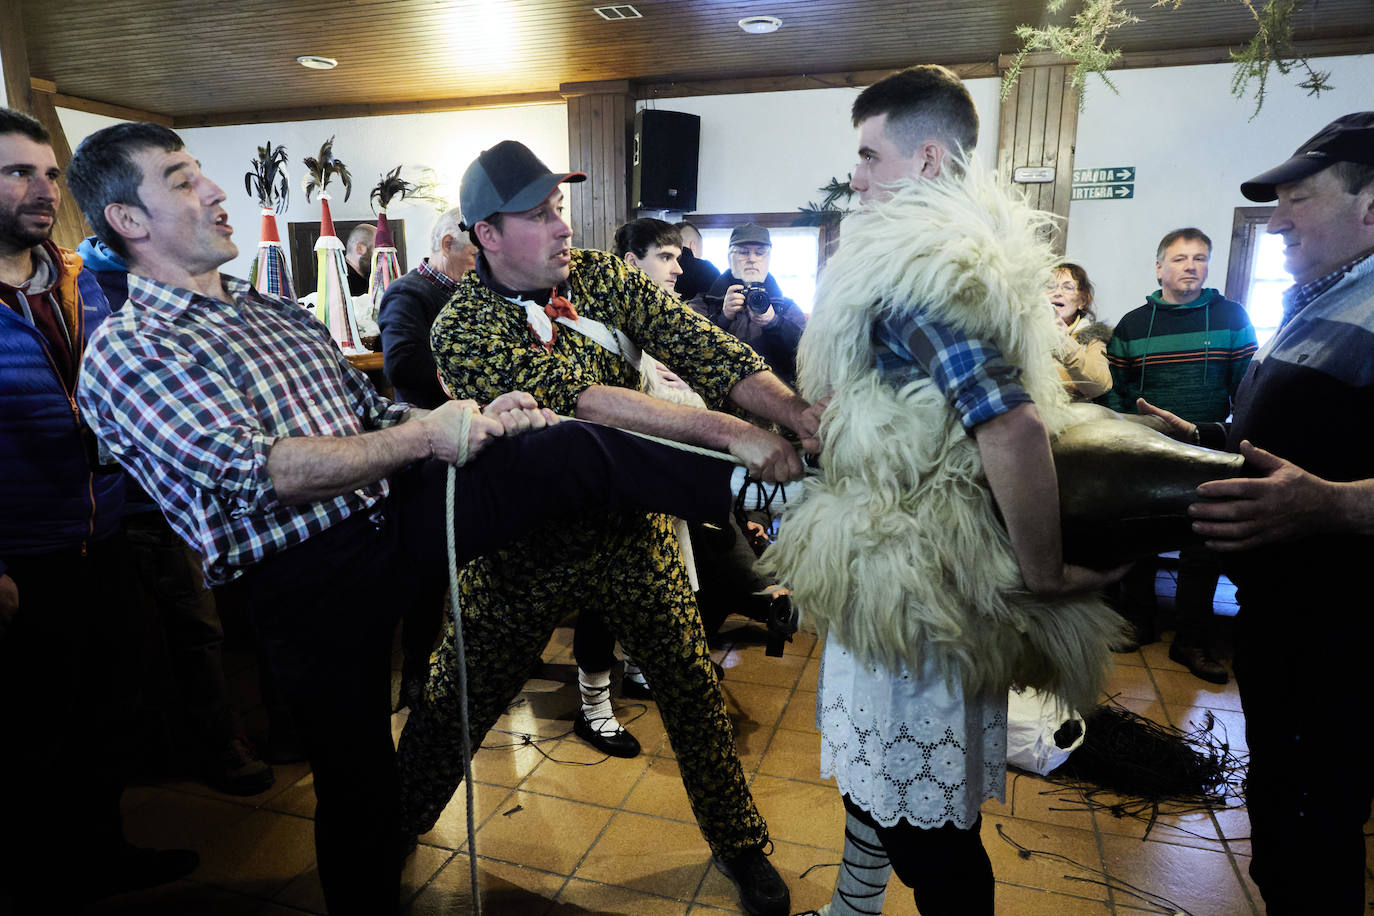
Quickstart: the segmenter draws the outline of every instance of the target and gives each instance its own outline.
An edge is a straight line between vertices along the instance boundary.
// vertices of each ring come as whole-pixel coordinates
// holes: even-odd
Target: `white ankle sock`
[[[625,659],[625,669],[624,673],[626,678],[640,684],[648,685],[641,670],[637,664],[631,659],[627,657]]]
[[[589,723],[601,735],[614,735],[623,730],[613,714],[610,699],[610,671],[596,672],[588,672],[578,668],[578,680],[583,712]]]

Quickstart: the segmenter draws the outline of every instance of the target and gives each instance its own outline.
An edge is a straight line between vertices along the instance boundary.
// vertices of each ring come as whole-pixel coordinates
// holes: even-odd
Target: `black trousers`
[[[1213,651],[1216,640],[1213,619],[1213,602],[1220,575],[1220,561],[1215,554],[1201,547],[1180,549],[1175,606],[1176,626],[1175,641],[1176,645]],[[1158,615],[1156,588],[1156,574],[1159,568],[1158,558],[1150,557],[1139,561],[1123,579],[1120,586],[1123,602],[1121,613],[1126,619],[1151,631],[1155,631]]]
[[[74,912],[87,889],[80,885],[117,854],[124,841],[119,803],[131,750],[129,739],[137,698],[139,631],[133,611],[131,565],[123,536],[117,536],[44,554],[7,557],[7,573],[18,586],[19,610],[0,640],[0,841],[0,913],[47,914]],[[90,865],[73,871],[62,852],[76,837]]]
[[[1252,842],[1251,875],[1262,894],[1269,916],[1308,914],[1351,916],[1366,912],[1366,851],[1364,829],[1374,798],[1374,714],[1366,656],[1374,630],[1354,584],[1355,569],[1334,584],[1295,566],[1292,586],[1286,589],[1241,587],[1235,666],[1244,711],[1250,760],[1245,790]],[[1295,637],[1296,620],[1320,618],[1307,635]]]
[[[216,593],[219,600],[235,602],[248,611],[262,640],[280,692],[295,720],[314,773],[317,865],[329,913],[374,916],[395,912],[399,890],[399,800],[389,706],[391,637],[399,614],[447,578],[444,502],[447,465],[432,460],[390,477],[391,495],[378,512],[358,514],[291,549],[256,564]],[[732,468],[726,463],[685,453],[594,424],[569,422],[493,443],[456,474],[457,562],[462,564],[551,520],[596,508],[623,509],[638,507],[693,518],[724,518],[729,509],[723,482]]]
[[[221,752],[242,729],[241,721],[230,703],[223,661],[224,631],[214,600],[201,581],[200,565],[186,543],[171,529],[161,512],[153,509],[124,516],[122,527],[144,599],[154,608],[156,625],[160,626],[177,692],[177,723],[184,730],[199,763]]]
[[[913,897],[922,916],[993,916],[995,887],[991,862],[980,839],[981,816],[966,830],[949,823],[930,829],[917,827],[904,820],[890,827],[883,827],[845,794],[843,801],[847,812],[875,831],[899,879],[913,890]]]

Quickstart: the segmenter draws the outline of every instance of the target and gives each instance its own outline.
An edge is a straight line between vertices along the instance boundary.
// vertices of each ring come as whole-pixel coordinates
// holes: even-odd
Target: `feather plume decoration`
[[[414,195],[419,190],[418,186],[400,177],[401,166],[398,166],[381,177],[379,183],[371,190],[370,199],[373,203],[374,213],[378,210],[385,211],[393,200],[402,200]]]
[[[273,146],[270,140],[264,145],[257,148],[257,157],[251,161],[251,170],[245,174],[245,188],[247,193],[255,197],[260,207],[264,209],[274,209],[279,213],[283,213],[288,203],[289,191],[289,180],[286,172],[287,154],[284,145]]]
[[[314,190],[325,191],[329,182],[333,176],[337,175],[345,187],[345,202],[351,194],[351,175],[345,164],[334,156],[333,151],[334,136],[330,137],[321,147],[318,158],[306,157],[302,161],[309,171],[303,180],[304,191],[308,202]]]

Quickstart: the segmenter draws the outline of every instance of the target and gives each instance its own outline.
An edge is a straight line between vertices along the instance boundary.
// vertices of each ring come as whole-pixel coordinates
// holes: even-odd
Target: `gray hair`
[[[463,239],[465,235],[461,227],[462,217],[459,207],[453,207],[442,213],[437,219],[432,229],[430,239],[430,254],[437,254],[441,251],[443,238],[447,235],[451,235],[456,239]]]

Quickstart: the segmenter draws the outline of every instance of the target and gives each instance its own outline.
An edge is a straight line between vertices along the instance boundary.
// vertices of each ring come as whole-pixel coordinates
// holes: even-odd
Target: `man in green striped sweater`
[[[1113,384],[1101,401],[1117,412],[1135,413],[1137,399],[1142,397],[1180,415],[1220,422],[1230,416],[1233,397],[1257,348],[1256,333],[1244,307],[1205,285],[1212,246],[1210,238],[1197,228],[1182,228],[1166,234],[1157,248],[1156,271],[1161,287],[1148,296],[1145,304],[1123,316],[1106,351]],[[1206,681],[1225,683],[1229,675],[1214,657],[1210,627],[1213,595],[1219,575],[1216,561],[1201,549],[1182,551],[1176,600],[1178,628],[1169,656]],[[1143,562],[1122,581],[1123,615],[1134,623],[1139,643],[1154,642],[1154,563]]]

